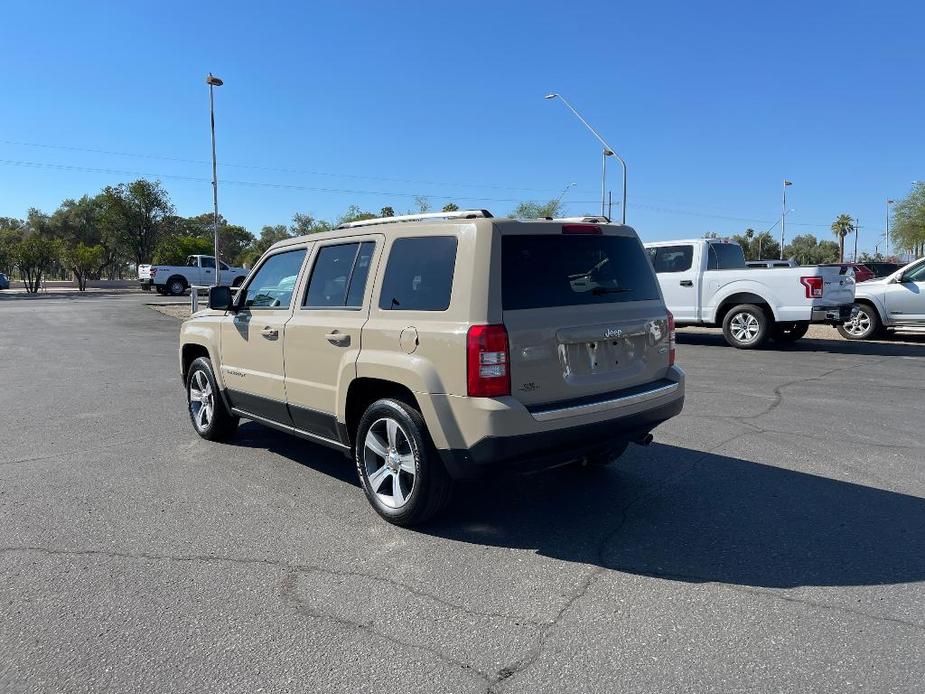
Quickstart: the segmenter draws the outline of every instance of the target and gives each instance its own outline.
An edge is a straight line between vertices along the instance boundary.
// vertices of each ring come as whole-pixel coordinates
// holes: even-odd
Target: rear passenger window
[[[743,250],[739,244],[735,243],[708,243],[708,270],[741,269],[746,267],[746,263]]]
[[[398,238],[392,245],[381,289],[379,304],[380,309],[395,310],[444,311],[449,307],[456,259],[457,241],[455,236],[439,237]]]
[[[358,308],[362,306],[371,257],[375,244],[371,242],[364,242],[325,246],[320,248],[315,261],[303,306],[309,308]]]
[[[693,247],[690,245],[680,245],[678,246],[671,246],[655,247],[648,249],[649,255],[654,269],[656,273],[668,273],[683,272],[688,270],[692,267]]]

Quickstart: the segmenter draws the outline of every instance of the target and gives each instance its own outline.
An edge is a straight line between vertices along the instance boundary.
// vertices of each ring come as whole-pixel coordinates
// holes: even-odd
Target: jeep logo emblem
[[[604,337],[609,339],[610,338],[621,338],[623,335],[623,330],[614,328],[609,328],[604,331]]]

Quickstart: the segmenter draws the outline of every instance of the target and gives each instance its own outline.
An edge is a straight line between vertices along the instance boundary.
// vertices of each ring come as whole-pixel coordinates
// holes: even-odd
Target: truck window
[[[379,308],[386,310],[444,311],[449,307],[454,274],[457,248],[457,239],[452,236],[435,236],[396,239],[392,245],[380,293]]]
[[[693,251],[693,246],[689,245],[679,245],[677,246],[666,246],[649,248],[648,253],[654,269],[656,273],[666,273],[683,272],[688,270],[692,267]]]
[[[358,308],[362,306],[372,253],[375,244],[372,242],[331,245],[321,247],[314,265],[303,305],[306,308]]]
[[[595,235],[545,235],[508,235],[502,237],[502,301],[504,310],[513,310],[650,300],[660,298],[657,281],[643,249],[635,237]]]
[[[285,309],[289,307],[297,278],[306,254],[305,248],[297,250],[277,253],[267,258],[254,275],[244,291],[242,307],[253,309]]]
[[[747,268],[744,254],[740,245],[733,243],[708,243],[708,270],[741,269]]]
[[[206,268],[210,268],[215,269],[215,261],[213,257],[209,257],[201,256],[200,259],[201,267]]]

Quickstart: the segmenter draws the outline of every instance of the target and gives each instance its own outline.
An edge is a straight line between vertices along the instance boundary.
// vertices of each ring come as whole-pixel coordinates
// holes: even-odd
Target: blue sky
[[[790,179],[787,232],[829,235],[828,224],[841,211],[861,218],[861,247],[872,249],[883,230],[886,198],[905,195],[913,180],[925,179],[924,3],[914,2],[535,2],[221,2],[7,3],[0,33],[3,106],[0,110],[0,216],[23,216],[32,205],[51,212],[61,200],[144,174],[161,178],[181,215],[210,210],[208,100],[204,77],[210,70],[226,81],[216,93],[221,212],[256,233],[263,224],[287,222],[296,210],[332,219],[353,203],[374,211],[391,204],[398,212],[413,208],[415,195],[427,195],[437,209],[449,200],[503,214],[525,199],[548,200],[574,181],[565,199],[572,215],[599,210],[600,148],[561,103],[543,101],[549,91],[561,92],[597,127],[629,164],[628,220],[646,240],[771,227],[780,216],[782,179]],[[608,179],[619,200],[619,170],[613,165]]]

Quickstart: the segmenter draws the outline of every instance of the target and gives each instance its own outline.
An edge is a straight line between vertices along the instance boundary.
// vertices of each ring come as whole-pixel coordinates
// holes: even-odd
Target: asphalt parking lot
[[[178,322],[142,305],[156,296],[117,294],[0,300],[0,690],[90,692],[365,691],[388,692],[921,691],[925,671],[925,343],[806,340],[786,349],[747,352],[725,347],[719,334],[682,334],[677,357],[689,376],[685,413],[658,429],[652,447],[632,447],[613,469],[595,472],[561,469],[524,477],[503,476],[462,488],[441,522],[416,532],[390,527],[376,516],[359,490],[351,464],[337,454],[247,422],[232,446],[199,440],[189,424],[176,360]]]

